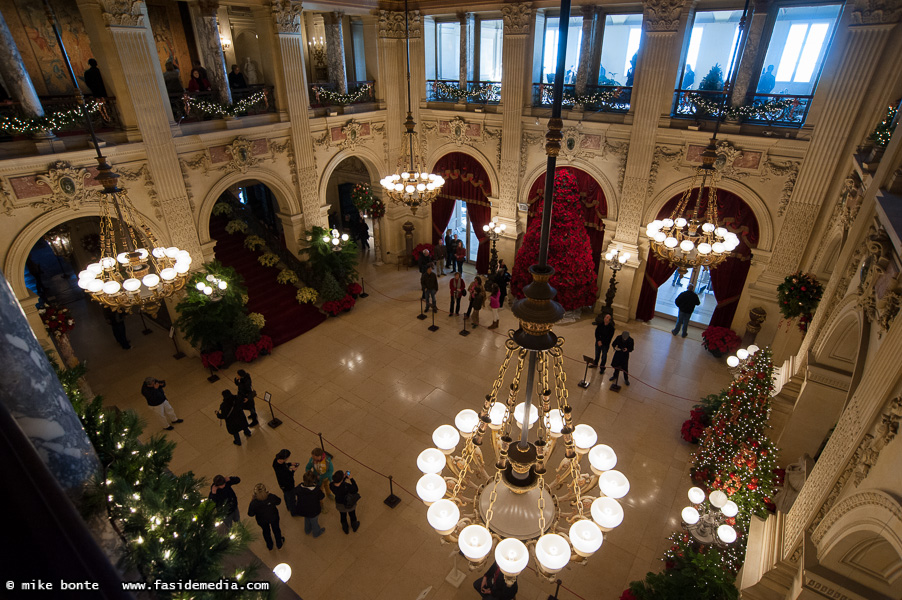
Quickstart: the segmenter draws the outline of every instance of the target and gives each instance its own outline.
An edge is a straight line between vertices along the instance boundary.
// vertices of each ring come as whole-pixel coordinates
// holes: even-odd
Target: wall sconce
[[[232,45],[231,40],[223,36],[220,36],[221,45],[223,50],[228,50],[231,46]]]

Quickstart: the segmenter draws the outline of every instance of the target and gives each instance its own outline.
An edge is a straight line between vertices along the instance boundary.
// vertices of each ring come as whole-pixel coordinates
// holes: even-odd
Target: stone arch
[[[458,145],[454,143],[446,143],[431,151],[426,163],[430,171],[434,169],[435,166],[441,158],[450,153],[461,153],[470,156],[479,162],[485,171],[488,177],[493,197],[497,199],[500,195],[500,183],[495,169],[491,160],[478,150],[470,146]]]
[[[32,293],[26,288],[24,280],[26,260],[32,248],[43,236],[46,232],[66,222],[83,217],[100,217],[101,213],[99,204],[82,205],[78,210],[67,208],[61,208],[44,213],[33,220],[17,233],[9,249],[3,267],[4,274],[12,287],[16,297],[20,299],[26,298]],[[135,209],[140,217],[159,241],[169,241],[169,236],[163,232],[157,222],[144,213]]]
[[[759,240],[757,244],[757,249],[763,251],[772,251],[774,242],[774,223],[766,204],[754,190],[742,183],[728,178],[718,181],[717,188],[733,193],[749,206],[758,222],[759,230]],[[667,186],[656,195],[653,200],[646,208],[642,222],[642,226],[657,218],[657,214],[672,197],[685,191],[692,182],[692,177],[686,177]]]
[[[819,255],[817,261],[813,266],[812,270],[818,277],[825,280],[829,278],[832,274],[840,253],[842,250],[842,245],[845,237],[842,229],[838,227],[834,227],[832,231],[828,234],[828,238],[824,244],[823,250]]]
[[[855,365],[864,358],[858,356],[860,349],[860,342],[864,328],[863,314],[858,307],[856,294],[850,294],[836,306],[829,321],[822,330],[812,349],[812,361],[850,374],[854,372]]]
[[[556,168],[572,167],[583,171],[590,175],[599,185],[604,193],[607,210],[606,221],[616,221],[619,214],[619,197],[616,191],[616,187],[594,163],[580,159],[576,159],[564,164],[558,161]],[[536,178],[545,172],[547,166],[544,162],[532,169],[524,178],[518,196],[519,201],[525,201]]]
[[[287,214],[294,215],[302,212],[299,202],[291,185],[275,172],[267,168],[255,167],[252,172],[245,173],[235,172],[225,175],[216,182],[205,196],[198,213],[196,227],[201,246],[210,242],[210,221],[213,207],[224,192],[230,187],[244,181],[256,180],[265,185],[270,189],[278,202],[280,211]]]
[[[387,169],[384,163],[384,159],[380,158],[377,154],[368,148],[362,146],[352,149],[341,150],[332,157],[326,165],[321,175],[318,187],[318,192],[321,203],[325,201],[328,185],[332,175],[335,170],[341,162],[350,157],[356,158],[362,161],[367,169],[371,180],[374,182],[373,189],[374,193],[378,196],[381,192],[381,186],[374,185],[383,177],[387,174]]]

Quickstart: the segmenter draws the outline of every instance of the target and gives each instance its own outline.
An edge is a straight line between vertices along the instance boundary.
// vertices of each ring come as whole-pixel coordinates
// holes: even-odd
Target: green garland
[[[354,205],[360,212],[365,213],[371,208],[375,199],[369,184],[365,183],[358,183],[353,187],[351,194],[351,198]]]
[[[372,87],[369,83],[358,88],[354,93],[343,94],[317,86],[313,86],[312,90],[317,101],[321,103],[324,99],[328,103],[336,104],[342,106],[356,103],[371,95]]]
[[[613,105],[623,103],[623,102],[615,99],[622,94],[624,88],[618,87],[613,90],[607,91],[599,91],[588,94],[575,94],[563,93],[563,104],[570,105],[581,105],[585,106],[602,105]]]
[[[264,89],[251,95],[244,99],[232,104],[224,104],[203,99],[186,94],[183,98],[186,114],[190,114],[192,110],[204,115],[218,117],[237,116],[245,113],[252,107],[258,104],[263,103],[264,109],[268,107],[268,91]]]
[[[449,84],[439,81],[435,81],[433,88],[436,95],[461,101],[476,102],[500,101],[500,83],[488,83],[472,90],[466,90],[455,84]]]
[[[798,325],[803,333],[807,331],[807,327],[810,322],[823,294],[823,287],[813,275],[799,271],[786,277],[783,283],[777,287],[778,297],[778,305],[784,318],[790,320],[796,317],[800,318]]]
[[[72,109],[61,111],[38,117],[0,116],[0,131],[16,134],[31,134],[43,131],[57,131],[84,124],[84,115],[80,107]],[[89,115],[99,112],[108,120],[103,102],[96,100],[86,104],[87,111]]]
[[[722,116],[728,120],[738,120],[753,119],[770,120],[770,117],[778,117],[781,113],[797,104],[797,100],[793,99],[772,100],[765,102],[756,101],[751,104],[728,108],[724,113],[721,103],[707,98],[699,94],[689,94],[686,98],[699,112],[718,117]]]
[[[884,148],[888,145],[895,128],[894,120],[897,113],[897,107],[889,106],[887,112],[883,119],[876,127],[868,139],[874,143],[878,148]]]

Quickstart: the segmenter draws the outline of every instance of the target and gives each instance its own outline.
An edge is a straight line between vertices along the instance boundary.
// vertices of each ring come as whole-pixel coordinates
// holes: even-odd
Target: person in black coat
[[[248,508],[248,516],[255,517],[257,524],[261,527],[264,540],[269,550],[273,550],[273,538],[271,532],[275,537],[277,548],[282,548],[285,539],[282,535],[279,524],[280,518],[277,506],[281,503],[281,499],[277,496],[268,492],[264,484],[260,483],[254,487],[254,497]]]
[[[610,364],[614,370],[614,374],[609,380],[613,382],[611,389],[616,391],[619,387],[619,375],[622,370],[624,374],[624,384],[630,385],[628,376],[629,370],[629,355],[634,349],[634,341],[628,332],[624,331],[621,335],[614,339],[612,346],[616,352]]]
[[[237,370],[237,376],[234,380],[238,388],[238,396],[242,402],[242,411],[249,411],[251,420],[249,426],[252,427],[258,426],[258,419],[255,407],[255,401],[256,393],[253,388],[252,380],[249,374],[243,369]]]
[[[595,359],[591,367],[598,367],[600,373],[604,373],[607,360],[607,356],[610,345],[615,333],[615,326],[611,313],[605,313],[600,320],[596,322],[595,337],[596,342],[595,351]]]
[[[311,469],[304,474],[303,483],[295,488],[293,492],[294,500],[294,507],[293,516],[304,516],[304,526],[305,534],[312,534],[315,539],[326,531],[318,522],[318,517],[322,510],[322,501],[326,497],[319,480],[319,475]]]
[[[98,65],[96,59],[92,58],[88,60],[89,69],[84,72],[83,78],[92,95],[96,98],[103,98],[107,97],[107,94],[103,80],[102,74],[97,65]]]
[[[251,437],[251,433],[242,406],[242,402],[240,398],[227,389],[222,391],[223,400],[217,413],[219,419],[225,420],[227,431],[234,436],[234,445],[242,445],[239,433],[243,430],[247,438]]]
[[[213,479],[209,495],[209,499],[216,503],[222,510],[225,515],[224,523],[227,530],[231,527],[232,523],[239,521],[240,517],[238,506],[238,500],[232,486],[240,483],[240,478],[232,476],[227,478],[222,475],[216,475]]]
[[[509,587],[500,568],[495,561],[482,578],[476,580],[473,584],[474,589],[480,594],[483,600],[515,600],[518,589],[518,585],[516,581]]]
[[[445,263],[445,268],[453,270],[452,264],[454,260],[454,248],[456,247],[455,238],[452,236],[451,229],[447,229],[444,238],[446,252]]]
[[[142,385],[141,392],[146,399],[148,405],[152,408],[159,418],[165,430],[172,430],[174,424],[182,423],[183,419],[178,418],[169,402],[163,389],[167,383],[163,380],[159,380],[153,377],[147,377]]]
[[[685,291],[678,295],[675,300],[675,304],[679,310],[679,314],[675,328],[671,331],[675,337],[682,326],[682,338],[687,337],[687,329],[693,312],[696,306],[700,305],[700,300],[698,296],[694,291],[694,286],[690,283]]]
[[[349,533],[348,517],[350,517],[350,526],[356,533],[360,524],[356,516],[356,504],[359,499],[358,488],[357,484],[351,476],[349,471],[336,471],[333,475],[330,485],[330,489],[334,495],[336,507],[339,514],[343,531],[347,534]]]
[[[295,472],[300,464],[287,461],[292,453],[287,449],[281,449],[275,457],[272,465],[280,488],[286,501],[286,507],[291,515],[294,513],[293,491],[295,487]]]
[[[232,64],[231,70],[228,74],[228,81],[230,89],[242,89],[248,87],[246,81],[237,64]]]

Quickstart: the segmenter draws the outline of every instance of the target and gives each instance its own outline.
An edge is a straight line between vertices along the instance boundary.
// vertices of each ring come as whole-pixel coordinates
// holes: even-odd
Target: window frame
[[[557,9],[555,10],[546,10],[543,15],[543,26],[540,39],[541,43],[541,51],[539,58],[538,74],[540,79],[545,75],[544,66],[545,46],[548,28],[548,19],[560,19],[561,15],[561,11]],[[577,47],[577,61],[575,65],[575,73],[579,70],[580,47],[582,42],[582,22],[586,19],[581,14],[573,14],[572,9],[568,19],[568,24],[570,19],[577,18],[581,20],[580,33],[580,43]],[[536,82],[534,80],[533,85],[548,83],[543,81]],[[568,34],[568,47],[571,39]],[[565,64],[565,74],[567,67]],[[574,84],[564,84],[568,86]],[[540,33],[536,31],[537,36]]]
[[[488,15],[477,15],[475,21],[473,63],[473,81],[479,83],[501,83],[501,78],[496,82],[483,79],[481,66],[481,41],[482,23],[485,21],[497,21],[501,22],[501,58],[499,62],[503,74],[504,50],[504,28],[502,16],[492,16]]]
[[[457,76],[453,79],[445,79],[440,76],[441,72],[440,69],[441,55],[439,50],[441,37],[439,34],[439,28],[441,24],[453,23],[458,25],[458,65],[460,57],[460,46],[461,30],[460,21],[456,18],[452,16],[442,16],[438,17],[432,17],[433,26],[435,30],[434,33],[434,42],[433,53],[434,63],[433,68],[436,81],[450,81],[459,82],[460,78],[460,71],[458,66]]]

